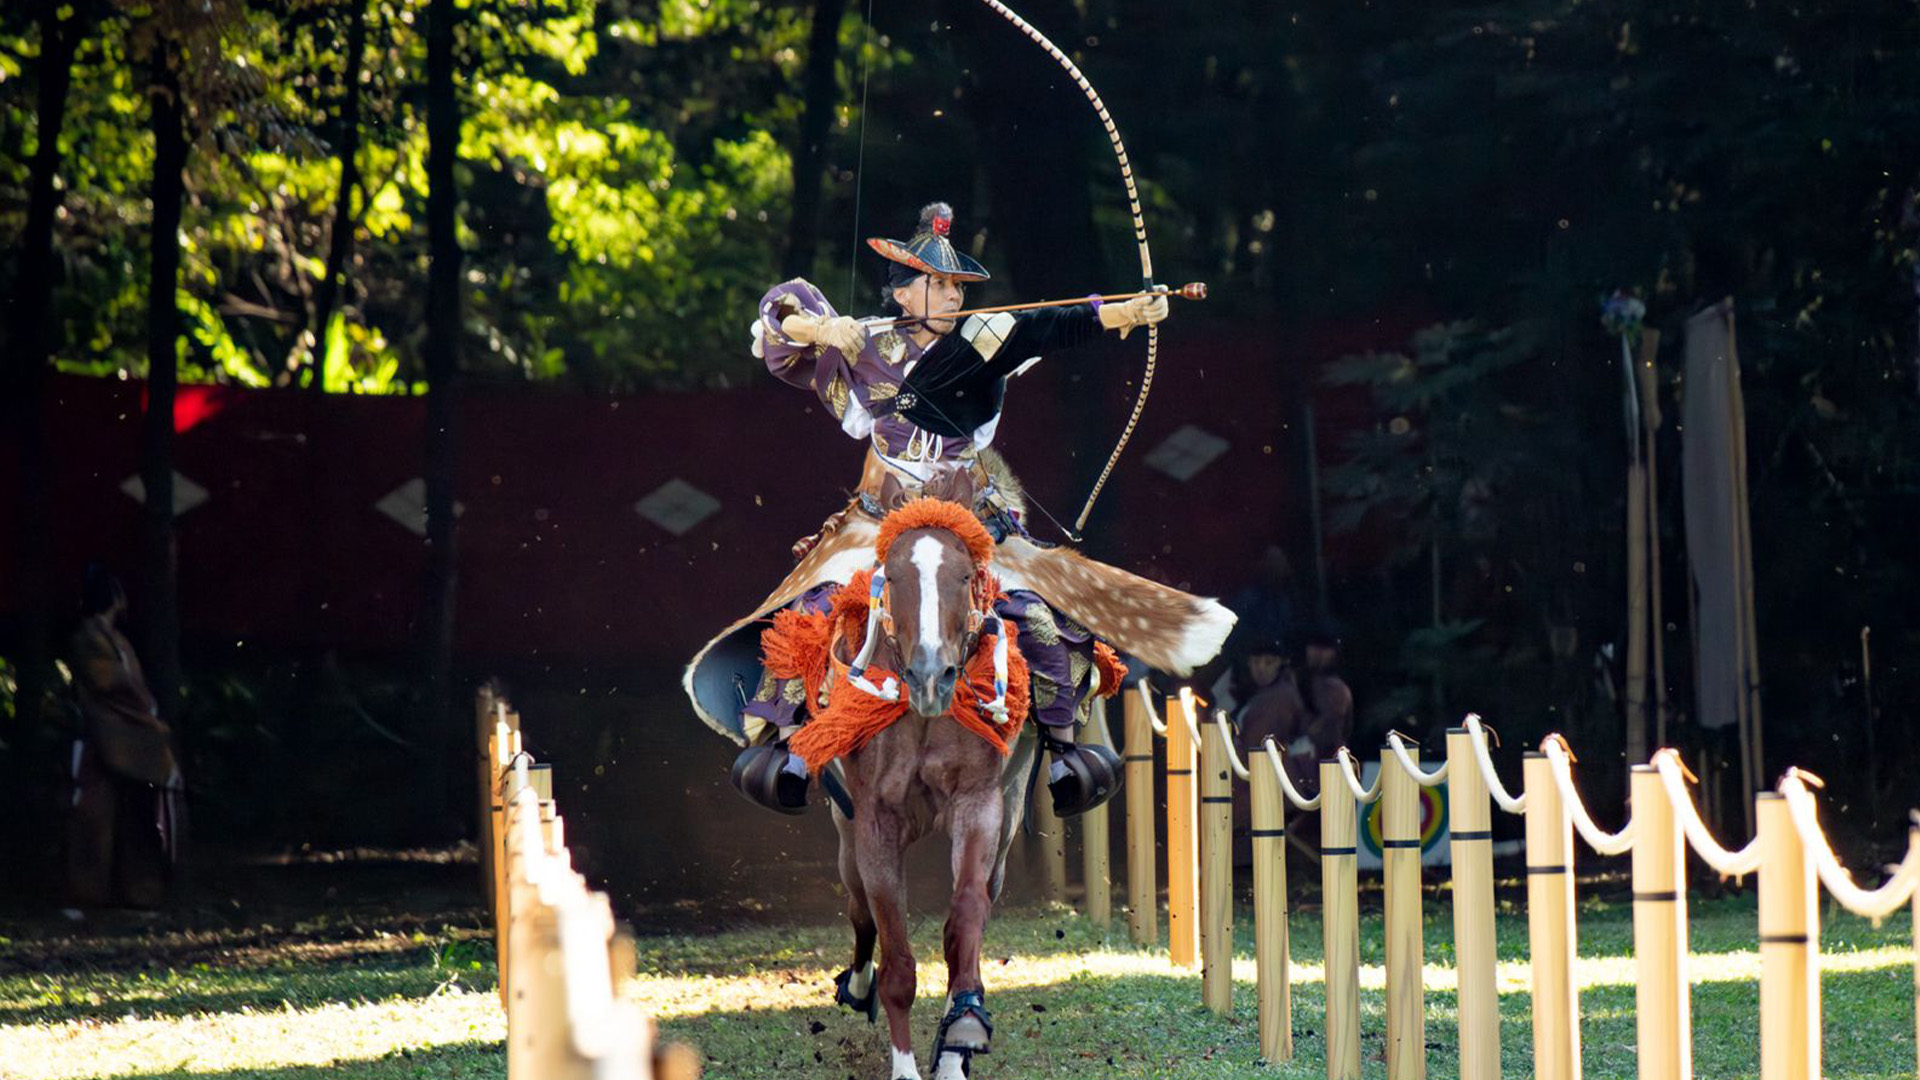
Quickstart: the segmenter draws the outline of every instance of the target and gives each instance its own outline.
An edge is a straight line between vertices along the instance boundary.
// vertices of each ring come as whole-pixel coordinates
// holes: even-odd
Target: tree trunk
[[[429,728],[423,741],[430,758],[422,794],[434,802],[432,821],[442,816],[448,804],[446,796],[448,736],[456,717],[452,691],[456,570],[454,507],[455,452],[454,399],[458,369],[461,256],[456,231],[455,163],[460,130],[454,83],[454,22],[457,16],[455,0],[431,0],[428,16],[428,63],[427,78],[429,271],[425,357],[429,384],[424,462],[427,503],[427,562],[422,624]]]
[[[36,106],[36,149],[30,164],[27,220],[18,255],[18,270],[10,315],[9,339],[0,371],[0,425],[15,433],[20,477],[15,506],[16,548],[15,580],[19,612],[14,725],[0,737],[15,746],[14,762],[37,760],[42,734],[39,707],[49,684],[51,547],[49,536],[48,462],[43,396],[53,345],[50,323],[52,287],[57,272],[53,247],[54,222],[62,194],[55,182],[61,159],[58,146],[71,84],[71,68],[83,24],[77,14],[59,18],[55,0],[43,0],[37,13],[41,44]],[[9,820],[21,821],[23,808],[16,800],[26,789],[24,772],[7,778]]]
[[[338,122],[340,175],[324,275],[318,291],[310,332],[313,344],[310,349],[311,382],[308,388],[315,393],[325,392],[326,336],[337,302],[351,250],[355,221],[352,211],[352,196],[359,183],[357,157],[360,140],[360,83],[365,42],[367,0],[353,0],[346,46],[346,62],[342,80],[342,102]]]
[[[804,108],[799,141],[793,153],[791,218],[783,273],[786,278],[802,277],[812,269],[816,256],[826,146],[837,95],[835,72],[839,28],[847,0],[815,0],[807,63],[803,81]]]
[[[164,719],[171,721],[177,716],[181,683],[173,497],[173,426],[180,324],[176,298],[180,263],[179,233],[184,195],[184,173],[188,151],[179,75],[172,66],[172,52],[164,38],[155,48],[149,97],[155,157],[151,188],[150,273],[148,304],[148,402],[143,420],[142,451],[145,533],[144,659],[149,682]]]

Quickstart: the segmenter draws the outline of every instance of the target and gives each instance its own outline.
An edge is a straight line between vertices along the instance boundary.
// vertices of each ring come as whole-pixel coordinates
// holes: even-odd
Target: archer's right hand
[[[782,319],[781,332],[792,341],[801,345],[820,344],[837,349],[850,360],[858,356],[868,341],[867,329],[856,319],[846,316],[827,317],[806,313],[797,313]]]

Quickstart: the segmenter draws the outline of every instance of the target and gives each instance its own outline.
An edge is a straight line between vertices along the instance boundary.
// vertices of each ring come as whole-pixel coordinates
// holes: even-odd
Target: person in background
[[[161,718],[132,647],[119,625],[128,607],[120,582],[96,563],[88,567],[84,582],[80,626],[73,638],[70,664],[81,724],[81,735],[73,744],[70,761],[73,787],[67,827],[67,871],[73,900],[83,906],[158,907],[164,902],[178,851],[183,781],[172,747],[170,729]]]
[[[1291,663],[1284,661],[1278,677],[1255,693],[1235,714],[1238,750],[1250,768],[1264,765],[1264,741],[1270,736],[1282,751],[1290,780],[1306,794],[1318,789],[1318,762],[1350,743],[1353,735],[1353,695],[1337,670],[1339,639],[1331,625],[1316,624],[1304,636],[1298,657]],[[1251,820],[1236,820],[1236,861],[1251,862],[1251,844],[1238,838]],[[1289,837],[1297,843],[1300,834],[1289,826]],[[1236,800],[1236,810],[1249,801],[1242,798]]]

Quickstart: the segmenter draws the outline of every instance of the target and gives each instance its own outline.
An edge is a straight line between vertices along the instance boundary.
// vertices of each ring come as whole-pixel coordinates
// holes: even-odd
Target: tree
[[[428,218],[430,258],[426,318],[426,372],[428,385],[424,462],[427,503],[427,563],[421,623],[429,749],[443,751],[458,712],[454,697],[453,664],[457,562],[454,512],[457,453],[454,421],[461,333],[461,249],[456,230],[458,195],[455,171],[460,135],[460,115],[454,80],[455,46],[459,14],[456,0],[431,0],[428,11],[426,101],[428,137]],[[432,795],[444,795],[445,761],[437,752],[429,773],[439,782],[427,785]]]

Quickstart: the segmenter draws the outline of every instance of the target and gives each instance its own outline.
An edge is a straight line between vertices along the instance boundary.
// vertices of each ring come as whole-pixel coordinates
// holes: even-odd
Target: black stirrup
[[[763,745],[748,748],[737,757],[730,771],[732,785],[752,802],[784,814],[796,815],[807,810],[809,778],[786,771],[784,767],[792,754],[783,746]]]

